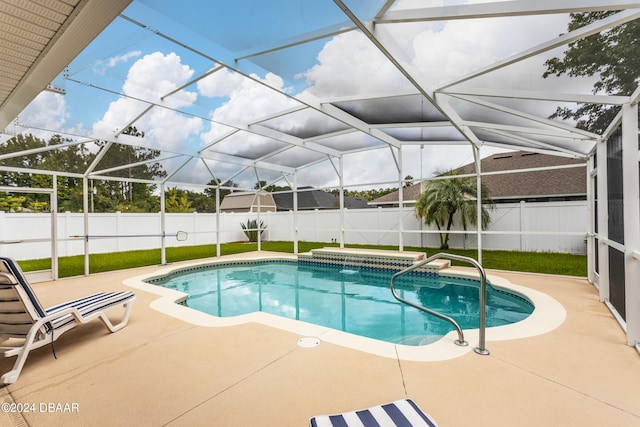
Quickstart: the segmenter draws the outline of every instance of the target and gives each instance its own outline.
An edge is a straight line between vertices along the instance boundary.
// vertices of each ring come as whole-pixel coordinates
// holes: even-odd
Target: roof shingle
[[[497,154],[481,159],[481,173],[540,168],[571,165],[581,165],[585,167],[576,167],[512,173],[482,176],[482,181],[487,188],[492,199],[525,199],[559,197],[579,197],[586,196],[586,162],[582,160],[521,151]],[[415,202],[422,191],[422,183],[403,188],[403,202]],[[373,205],[398,204],[398,190],[369,202]],[[470,174],[475,173],[475,164],[471,163],[457,169],[462,174]]]

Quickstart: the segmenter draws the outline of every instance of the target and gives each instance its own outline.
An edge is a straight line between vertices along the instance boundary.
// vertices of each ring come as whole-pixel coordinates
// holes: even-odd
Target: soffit
[[[60,90],[50,85],[54,79],[102,29],[104,29],[132,0],[111,0],[107,2],[98,0],[1,0],[0,5],[0,128],[3,128],[44,89]]]

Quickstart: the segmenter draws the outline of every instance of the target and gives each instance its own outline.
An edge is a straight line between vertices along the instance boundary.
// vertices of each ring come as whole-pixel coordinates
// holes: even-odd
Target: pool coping
[[[201,312],[180,304],[189,294],[145,282],[147,280],[164,276],[174,271],[210,265],[271,260],[284,260],[297,261],[297,256],[291,254],[257,253],[235,257],[227,256],[221,259],[188,263],[177,266],[168,266],[153,273],[135,276],[124,280],[124,285],[157,295],[161,297],[151,302],[150,307],[155,310],[194,325],[208,327],[226,327],[254,322],[297,334],[303,337],[316,337],[322,341],[384,357],[410,361],[440,361],[459,357],[470,352],[479,343],[479,329],[465,329],[464,334],[469,346],[458,346],[454,342],[458,337],[456,332],[452,331],[437,341],[423,346],[411,346],[385,342],[298,320],[286,318],[268,313],[257,312],[231,317],[219,317]],[[560,303],[548,295],[532,289],[512,283],[508,280],[491,273],[486,279],[493,285],[524,296],[534,304],[535,309],[529,317],[515,324],[486,328],[486,342],[516,339],[530,337],[550,332],[562,324],[566,317],[566,311]],[[477,278],[477,273],[458,268],[451,268],[439,272],[444,276],[471,278]]]

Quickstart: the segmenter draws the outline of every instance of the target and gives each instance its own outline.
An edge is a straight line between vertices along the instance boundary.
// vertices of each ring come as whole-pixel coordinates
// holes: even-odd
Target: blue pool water
[[[189,294],[186,306],[219,317],[228,317],[259,311],[307,322],[375,339],[408,345],[423,345],[435,341],[453,329],[450,324],[397,301],[393,297],[389,288],[389,281],[393,272],[376,269],[355,269],[301,264],[285,261],[264,261],[255,263],[220,266],[180,273],[161,279],[154,279],[152,283]],[[404,298],[440,312],[455,319],[463,329],[479,328],[479,286],[476,280],[452,278],[424,273],[409,273],[396,280],[396,290]],[[533,310],[533,305],[523,297],[489,286],[487,301],[487,326],[498,326],[517,322],[527,317]]]

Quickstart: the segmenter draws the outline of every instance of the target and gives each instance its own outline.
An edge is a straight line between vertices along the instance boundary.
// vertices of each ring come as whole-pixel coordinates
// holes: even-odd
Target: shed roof
[[[237,192],[228,194],[223,198],[220,207],[220,212],[247,212],[258,209],[258,199],[255,192]],[[276,206],[272,195],[268,193],[263,193],[260,197],[260,207],[261,211],[275,211]]]

